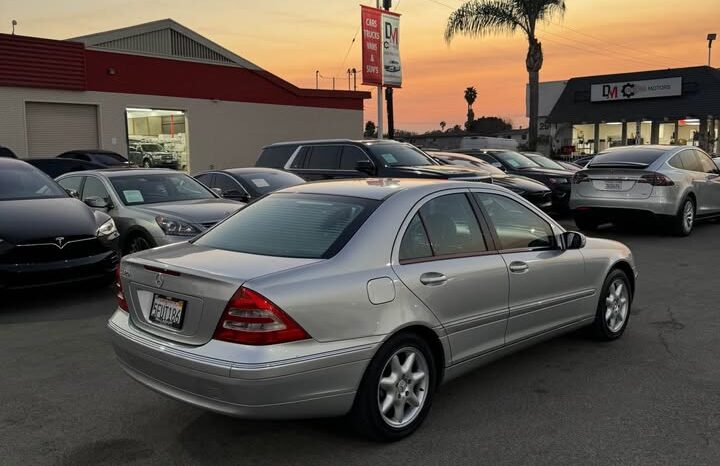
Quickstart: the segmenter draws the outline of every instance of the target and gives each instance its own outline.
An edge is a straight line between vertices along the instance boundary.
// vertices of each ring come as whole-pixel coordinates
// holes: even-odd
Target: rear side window
[[[298,146],[294,145],[285,145],[281,146],[271,146],[263,149],[255,165],[260,167],[277,168],[283,168],[284,166]]]
[[[621,165],[630,168],[634,165],[643,168],[649,166],[666,152],[663,150],[644,148],[632,148],[630,149],[618,149],[597,154],[588,164],[588,169],[594,166],[609,165]]]
[[[400,246],[399,257],[400,261],[412,260],[430,257],[432,256],[432,250],[429,239],[419,214],[418,212],[410,222],[404,235]]]
[[[331,257],[341,250],[347,242],[380,203],[380,201],[342,196],[275,193],[249,205],[198,239],[195,243],[203,246],[225,250],[259,255],[318,259]]]
[[[684,169],[684,167],[681,159],[680,154],[677,154],[668,161],[668,164],[673,167],[679,169]]]
[[[339,157],[340,147],[338,146],[320,145],[322,146],[313,146],[310,150],[309,159],[306,164],[306,168],[311,169],[339,169]]]
[[[693,150],[683,150],[679,155],[685,170],[697,172],[704,172],[700,161]]]

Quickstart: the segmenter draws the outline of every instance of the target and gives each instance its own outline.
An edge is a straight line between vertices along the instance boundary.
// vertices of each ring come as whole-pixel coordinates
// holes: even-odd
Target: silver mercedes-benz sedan
[[[498,357],[553,336],[588,325],[601,339],[612,340],[622,335],[628,323],[637,275],[630,249],[615,241],[588,238],[565,230],[537,207],[506,189],[483,183],[403,179],[316,182],[287,188],[261,198],[193,240],[127,256],[118,268],[118,307],[108,324],[115,352],[123,369],[140,383],[172,398],[217,412],[247,418],[280,419],[349,415],[358,430],[380,440],[397,440],[413,432],[426,418],[438,385]]]
[[[647,213],[667,221],[674,234],[681,236],[690,235],[696,219],[720,215],[720,169],[704,151],[692,146],[630,146],[610,149],[600,153],[591,160],[584,170],[577,172],[574,176],[570,204],[577,226],[582,229],[591,230],[606,222],[621,222]]]

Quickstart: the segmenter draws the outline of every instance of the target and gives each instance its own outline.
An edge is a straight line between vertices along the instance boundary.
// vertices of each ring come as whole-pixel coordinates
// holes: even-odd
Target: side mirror
[[[77,190],[71,189],[65,189],[66,193],[72,197],[75,198],[79,198],[79,193]]]
[[[366,174],[372,177],[375,173],[375,167],[373,163],[369,160],[360,160],[356,163],[355,170]]]
[[[99,209],[108,209],[112,206],[107,200],[100,197],[92,196],[94,197],[89,197],[84,201],[86,205],[92,208]]]
[[[586,237],[581,233],[573,231],[567,231],[562,234],[562,238],[565,250],[581,249],[584,248],[586,244]]]

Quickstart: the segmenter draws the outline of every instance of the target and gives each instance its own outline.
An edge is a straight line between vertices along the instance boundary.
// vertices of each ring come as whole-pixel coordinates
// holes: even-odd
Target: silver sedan
[[[696,219],[720,215],[720,170],[707,153],[695,147],[687,146],[661,146],[637,146],[614,148],[600,153],[591,160],[584,170],[577,172],[574,176],[570,204],[577,226],[582,229],[592,230],[602,223],[635,219],[639,215],[648,214],[666,220],[675,235],[686,236],[691,233]]]
[[[614,340],[626,330],[637,276],[631,252],[622,244],[566,231],[546,214],[509,190],[482,183],[402,179],[376,179],[312,183],[289,188],[267,195],[193,240],[124,257],[118,272],[118,308],[107,323],[120,364],[129,375],[145,386],[178,400],[213,411],[246,418],[281,419],[346,415],[362,433],[383,440],[396,440],[411,434],[426,418],[438,385],[496,358],[548,338],[588,325],[600,339]]]

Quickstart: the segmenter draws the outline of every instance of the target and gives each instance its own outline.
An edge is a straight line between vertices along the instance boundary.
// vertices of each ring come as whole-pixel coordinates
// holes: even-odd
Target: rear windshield
[[[553,160],[541,155],[529,154],[525,154],[526,158],[527,157],[539,165],[545,168],[561,170],[565,170],[567,169]]]
[[[292,154],[297,149],[298,145],[289,145],[285,146],[273,146],[264,148],[255,165],[259,167],[274,168],[283,168]]]
[[[195,241],[195,244],[212,248],[259,255],[301,258],[328,258],[340,251],[378,205],[379,201],[344,196],[274,193],[249,205]]]
[[[35,168],[25,166],[23,167],[11,167],[0,170],[0,200],[38,199],[57,198],[68,197],[65,191],[54,181],[42,172]]]
[[[127,159],[118,154],[104,153],[92,153],[91,155],[93,160],[106,165],[124,165],[128,163]]]
[[[290,173],[280,171],[274,172],[264,171],[266,172],[248,173],[244,173],[234,175],[245,181],[245,183],[255,195],[263,195],[286,187],[293,186],[306,182],[298,176]]]
[[[604,166],[613,165],[626,166],[631,169],[632,166],[643,167],[647,167],[658,159],[666,151],[658,149],[641,148],[618,149],[599,153],[588,163],[588,168],[595,166]]]

